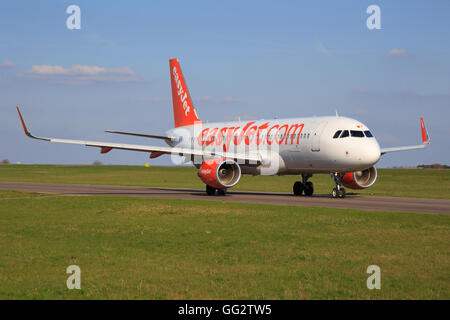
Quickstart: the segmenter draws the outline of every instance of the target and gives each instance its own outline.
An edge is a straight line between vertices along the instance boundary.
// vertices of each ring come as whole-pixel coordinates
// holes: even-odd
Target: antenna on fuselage
[[[339,110],[335,109],[336,117],[339,117],[338,111]]]

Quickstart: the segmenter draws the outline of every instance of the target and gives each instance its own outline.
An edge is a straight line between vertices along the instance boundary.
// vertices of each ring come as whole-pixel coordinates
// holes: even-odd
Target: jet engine
[[[237,184],[241,176],[241,170],[239,164],[232,160],[222,158],[216,159],[210,159],[205,161],[199,168],[198,175],[203,182],[208,185],[214,188],[220,189],[224,189],[229,188]]]
[[[375,183],[377,176],[377,171],[375,167],[372,167],[361,171],[349,172],[345,173],[341,180],[342,184],[346,187],[353,189],[363,189],[367,188],[371,186]]]

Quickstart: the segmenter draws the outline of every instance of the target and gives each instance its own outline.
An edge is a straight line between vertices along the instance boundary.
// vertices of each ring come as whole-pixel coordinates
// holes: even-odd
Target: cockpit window
[[[340,138],[350,137],[349,136],[349,131],[348,130],[344,130],[341,135]]]
[[[373,136],[370,131],[364,131],[365,134],[367,138],[369,138],[373,137]]]
[[[352,137],[358,137],[362,138],[364,137],[364,133],[361,131],[354,130],[350,130],[350,133]]]
[[[333,137],[334,139],[338,138],[342,131],[343,130],[340,130],[336,131],[336,132]]]

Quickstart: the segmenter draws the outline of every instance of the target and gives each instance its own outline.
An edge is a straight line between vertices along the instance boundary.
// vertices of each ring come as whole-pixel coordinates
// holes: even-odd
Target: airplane
[[[299,175],[302,179],[293,184],[293,195],[313,196],[314,190],[313,184],[309,179],[315,174],[330,174],[335,184],[331,194],[332,198],[344,198],[346,194],[344,186],[351,189],[363,189],[371,187],[377,179],[377,171],[375,165],[383,154],[392,152],[424,148],[430,141],[423,118],[420,118],[422,144],[389,148],[381,148],[369,128],[358,120],[339,116],[316,117],[208,123],[203,122],[198,118],[177,58],[169,60],[174,120],[174,128],[167,131],[165,135],[158,135],[108,130],[104,132],[162,140],[167,143],[167,147],[125,144],[108,142],[87,141],[38,137],[33,135],[28,131],[18,106],[17,109],[25,134],[31,138],[50,142],[74,144],[100,148],[100,152],[104,154],[116,149],[149,152],[151,159],[167,154],[183,156],[186,162],[192,161],[198,171],[198,176],[206,185],[206,194],[211,195],[225,195],[228,188],[235,186],[243,174],[258,175]]]

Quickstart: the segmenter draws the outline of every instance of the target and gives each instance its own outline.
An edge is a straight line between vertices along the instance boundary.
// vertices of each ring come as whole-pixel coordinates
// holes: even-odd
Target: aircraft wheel
[[[333,188],[332,192],[331,196],[332,194],[332,198],[337,198],[338,196],[338,189],[337,188]]]
[[[346,192],[344,188],[340,188],[339,192],[338,194],[339,198],[345,198],[346,194]]]
[[[299,181],[296,181],[293,186],[293,191],[294,195],[299,196],[303,193],[304,188],[303,184]]]
[[[217,192],[219,196],[225,196],[227,191],[226,189],[217,189]]]
[[[314,192],[314,190],[313,183],[309,181],[305,183],[304,190],[305,196],[312,196]]]
[[[206,192],[208,196],[214,196],[216,192],[216,188],[214,188],[208,185],[206,185]]]

